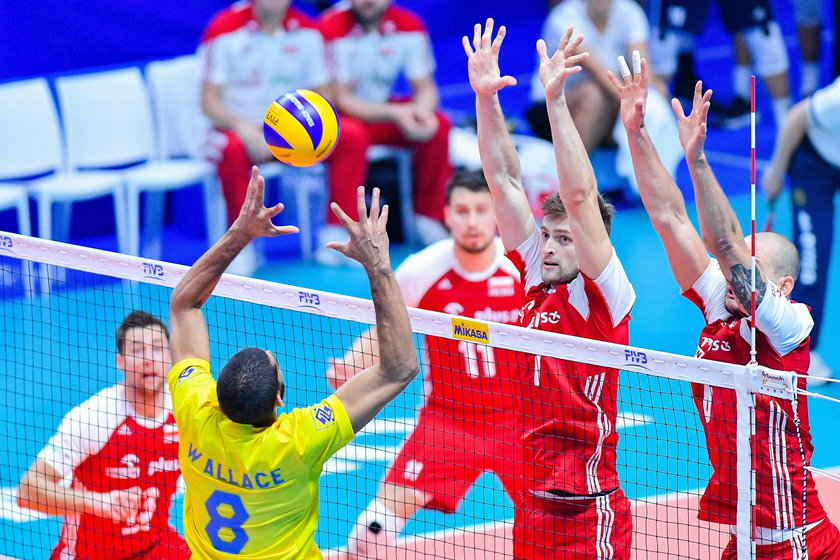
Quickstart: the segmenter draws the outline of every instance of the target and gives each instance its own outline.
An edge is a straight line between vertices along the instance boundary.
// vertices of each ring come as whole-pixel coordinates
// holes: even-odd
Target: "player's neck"
[[[495,245],[491,243],[487,248],[479,252],[471,252],[467,251],[455,244],[454,249],[457,262],[461,268],[469,272],[478,272],[486,270],[492,264],[496,257],[496,249]]]
[[[281,13],[267,14],[257,14],[257,20],[258,20],[260,29],[267,34],[271,35],[276,31],[281,28],[285,17],[285,12]]]
[[[125,396],[127,401],[132,407],[137,415],[146,418],[153,419],[158,417],[163,409],[164,405],[164,395],[163,391],[146,391],[133,388],[126,386],[125,391]]]

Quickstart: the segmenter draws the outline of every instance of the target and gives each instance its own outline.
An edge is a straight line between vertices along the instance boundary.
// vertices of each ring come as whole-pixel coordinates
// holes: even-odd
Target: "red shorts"
[[[812,560],[840,560],[840,531],[826,518],[818,525],[806,533],[805,544],[807,548],[807,559]],[[797,550],[795,555],[791,541],[787,541],[780,543],[756,546],[756,560],[789,560],[805,558],[804,554]],[[733,535],[722,555],[722,560],[737,560],[736,539]]]
[[[632,535],[632,519],[629,501],[620,488],[608,495],[580,500],[546,499],[536,497],[526,491],[519,495],[517,502],[513,532],[514,558],[518,560],[626,560],[630,558]]]
[[[97,550],[94,557],[84,558],[77,556],[78,560],[190,560],[191,553],[186,542],[180,534],[173,529],[169,529],[157,535],[157,541],[150,544],[150,548],[140,553],[127,555],[123,552],[118,550]],[[61,541],[52,553],[49,560],[60,560],[64,551],[68,548],[68,544]]]
[[[461,501],[480,474],[486,471],[492,471],[498,476],[511,499],[517,495],[521,480],[521,463],[518,449],[520,433],[509,418],[507,422],[459,419],[443,412],[422,409],[416,428],[405,442],[399,454],[387,472],[385,482],[414,489],[431,497],[425,507],[448,513],[456,511]]]

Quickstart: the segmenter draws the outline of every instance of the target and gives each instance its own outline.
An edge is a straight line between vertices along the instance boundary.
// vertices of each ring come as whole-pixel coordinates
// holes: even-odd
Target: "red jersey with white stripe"
[[[329,10],[323,14],[319,23],[327,45],[329,70],[338,82],[349,84],[354,95],[373,103],[384,103],[390,98],[396,81],[401,74],[410,81],[426,78],[434,75],[435,63],[426,27],[418,16],[408,10],[392,4],[385,10],[379,28],[367,33],[357,22],[348,5]]]
[[[803,525],[803,479],[813,451],[806,396],[798,396],[799,431],[805,456],[801,454],[791,401],[758,394],[756,398],[755,417],[755,433],[752,446],[753,464],[756,474],[756,505],[753,518],[758,526],[774,529],[792,529]],[[733,390],[692,383],[692,391],[706,435],[709,457],[714,471],[700,503],[699,519],[735,525],[737,502],[736,444],[739,436],[736,431],[736,398]],[[756,337],[757,361],[762,366],[806,376],[809,366],[809,334],[814,322],[806,305],[789,301],[776,286],[768,281],[765,296],[756,311],[757,332]],[[745,319],[734,319],[725,308],[727,285],[718,263],[713,259],[704,273],[684,295],[699,307],[704,314],[707,325],[702,332],[696,356],[728,363],[747,364],[750,360],[750,322]],[[807,478],[807,524],[821,520],[826,515],[819,501],[812,476]],[[804,390],[806,379],[799,378],[799,387]]]
[[[494,240],[497,255],[491,265],[484,270],[476,272],[466,271],[458,264],[454,251],[454,241],[448,239],[436,243],[406,259],[395,272],[407,306],[487,321],[516,324],[522,297],[521,287],[516,269],[504,256],[504,249],[499,239]],[[509,397],[514,391],[512,384],[517,378],[515,353],[480,344],[429,336],[426,340],[426,406],[443,410],[448,414],[473,419],[478,415],[509,416],[511,412]]]
[[[224,106],[255,123],[261,123],[270,103],[285,92],[296,89],[314,89],[325,85],[329,80],[326,64],[324,40],[311,17],[293,7],[288,8],[280,28],[269,34],[261,29],[254,13],[253,2],[237,2],[237,3],[217,14],[205,30],[198,53],[203,62],[203,80],[222,87],[221,95]]]
[[[523,438],[526,485],[532,491],[560,490],[571,494],[593,494],[609,491],[620,486],[616,467],[618,370],[546,357],[529,357],[525,375],[531,377],[522,384],[525,430]],[[635,293],[615,252],[600,278],[592,280],[580,274],[571,282],[553,288],[540,280],[541,258],[538,229],[532,236],[508,256],[520,272],[526,292],[520,323],[524,327],[623,344],[628,344],[628,326]]]
[[[145,498],[143,510],[135,523],[115,523],[108,519],[87,514],[66,515],[57,549],[62,560],[98,558],[104,560],[103,550],[114,551],[108,558],[126,559],[153,546],[169,531],[169,509],[180,475],[178,455],[178,434],[168,393],[165,406],[156,420],[138,417],[127,403],[123,385],[114,385],[103,390],[70,411],[64,418],[58,430],[38,456],[66,478],[72,477],[72,487],[102,493],[139,487]]]

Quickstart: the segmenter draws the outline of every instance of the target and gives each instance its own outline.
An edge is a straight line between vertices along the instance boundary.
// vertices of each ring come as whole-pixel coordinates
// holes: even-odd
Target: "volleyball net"
[[[737,525],[740,558],[749,558],[753,493],[750,448],[752,394],[759,393],[792,400],[795,380],[785,372],[713,362],[646,349],[612,344],[412,309],[410,315],[422,374],[347,446],[327,462],[320,483],[320,521],[316,541],[327,558],[343,558],[347,538],[361,513],[367,508],[395,460],[414,431],[426,397],[424,383],[432,353],[426,347],[426,336],[447,340],[466,360],[466,371],[452,371],[448,382],[456,395],[476,376],[500,377],[509,356],[518,353],[620,369],[616,425],[605,427],[619,433],[616,462],[622,489],[632,504],[633,558],[718,558],[730,537],[730,527],[697,520],[698,502],[711,476],[706,441],[691,390],[691,382],[734,391],[737,408]],[[106,387],[122,382],[125,374],[118,368],[115,330],[130,311],[143,310],[168,322],[168,298],[187,267],[0,232],[0,387],[3,430],[0,439],[0,555],[16,559],[47,558],[59,539],[63,519],[18,505],[18,484],[71,409]],[[225,274],[204,310],[211,338],[211,369],[215,372],[238,350],[249,345],[272,350],[284,374],[286,410],[315,404],[332,393],[325,376],[332,360],[341,357],[375,322],[374,308],[368,300]],[[522,459],[515,443],[494,441],[497,433],[488,433],[486,416],[472,412],[473,402],[460,402],[460,414],[469,421],[469,444],[447,433],[428,433],[413,450],[432,445],[433,454],[452,468],[437,473],[435,500],[409,520],[387,558],[509,558],[512,550],[513,500],[497,474]],[[524,402],[515,403],[517,391],[503,389],[490,399],[503,415],[518,408],[526,415],[540,409],[540,390],[531,390]],[[170,523],[182,532],[182,488],[173,496]],[[404,480],[420,479],[425,465],[403,456]],[[520,382],[534,385],[531,371]],[[61,482],[72,485],[72,475]]]

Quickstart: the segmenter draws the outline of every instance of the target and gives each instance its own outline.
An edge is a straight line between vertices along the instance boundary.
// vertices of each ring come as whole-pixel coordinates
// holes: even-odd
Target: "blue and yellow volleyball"
[[[332,153],[338,141],[340,130],[339,118],[333,106],[327,99],[315,92],[308,90],[296,90],[281,95],[270,105],[265,115],[263,131],[265,140],[272,154],[280,161],[298,167],[310,166],[322,161]]]

